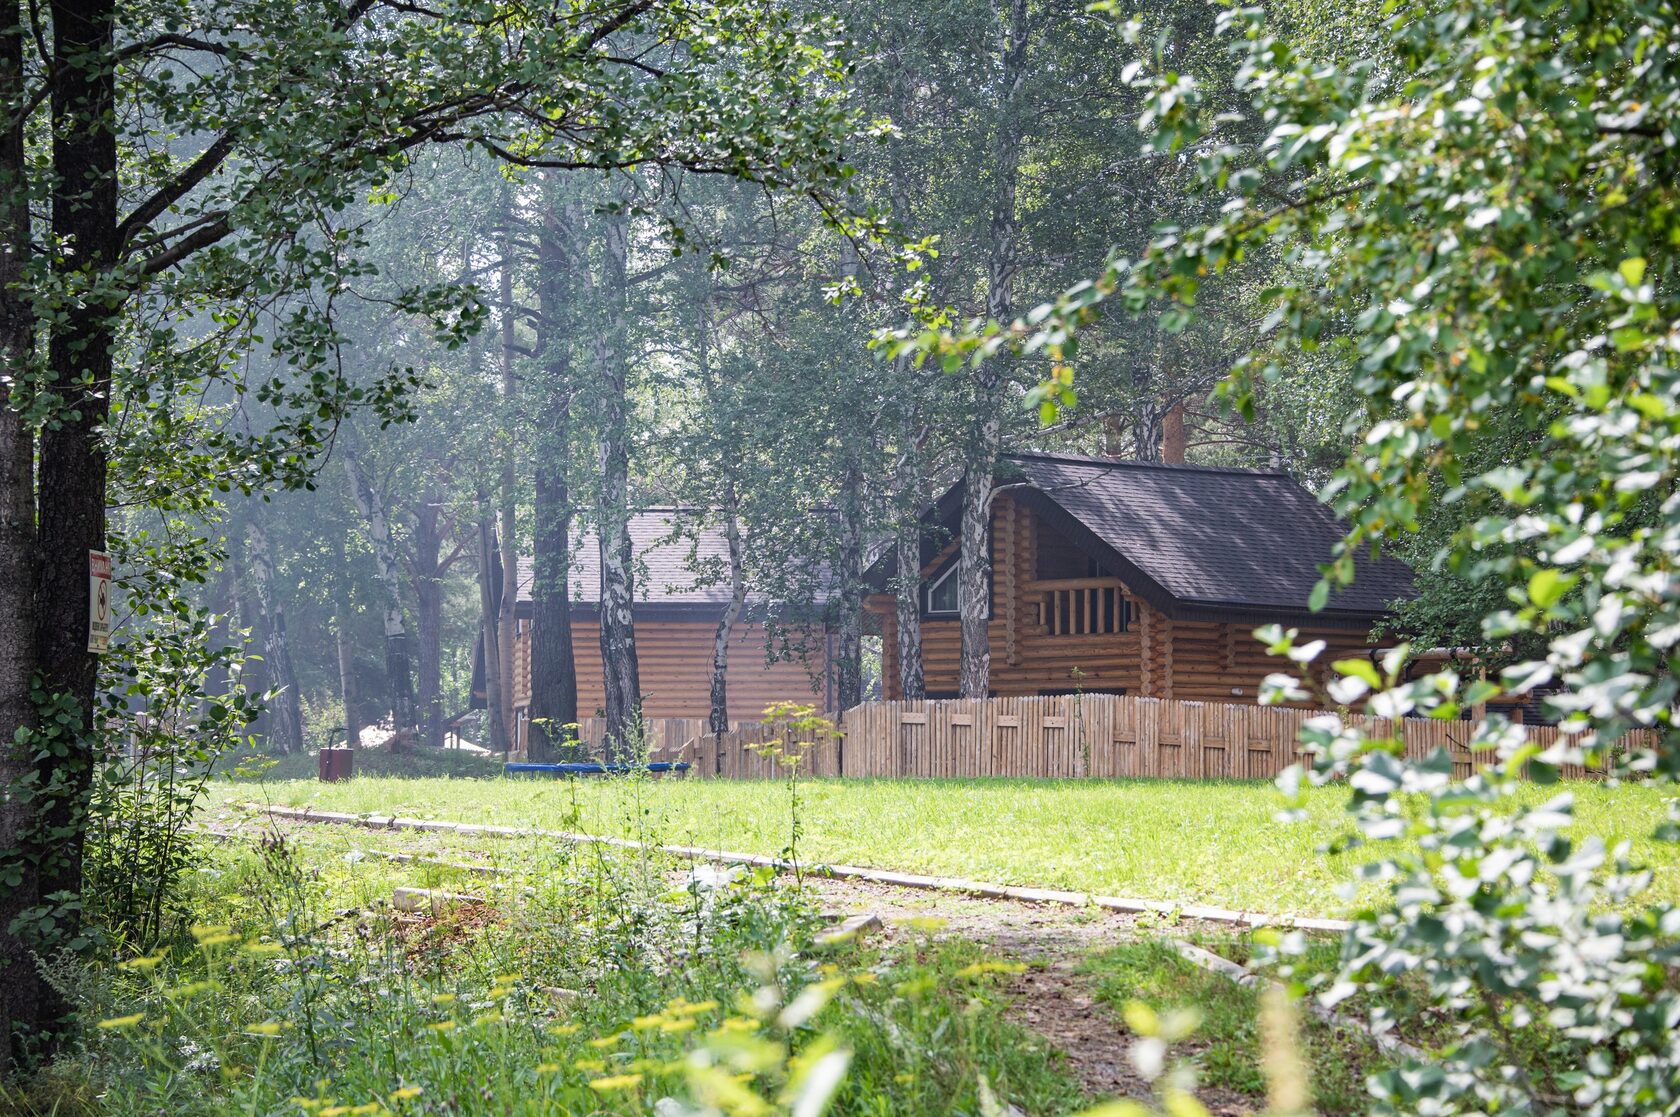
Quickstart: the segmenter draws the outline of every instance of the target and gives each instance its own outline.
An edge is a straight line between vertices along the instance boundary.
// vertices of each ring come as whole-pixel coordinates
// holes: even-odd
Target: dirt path
[[[983,944],[1003,958],[1029,964],[1009,989],[1018,999],[1014,1015],[1018,1022],[1040,1035],[1067,1058],[1069,1069],[1092,1096],[1122,1096],[1145,1099],[1151,1095],[1150,1084],[1134,1068],[1129,1055],[1131,1037],[1116,1013],[1096,1000],[1089,979],[1079,971],[1081,961],[1092,952],[1149,936],[1159,921],[1154,917],[978,897],[958,896],[858,882],[810,878],[805,885],[822,897],[825,908],[839,915],[876,914],[884,922],[883,935],[898,940],[920,932],[906,926],[907,920],[943,920],[942,932]],[[1249,1114],[1257,1108],[1256,1101],[1228,1091],[1200,1090],[1197,1096],[1213,1115]]]

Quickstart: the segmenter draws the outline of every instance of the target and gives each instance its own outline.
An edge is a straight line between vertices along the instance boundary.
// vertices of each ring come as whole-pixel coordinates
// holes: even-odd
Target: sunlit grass
[[[1279,795],[1269,784],[1220,781],[932,780],[811,780],[800,783],[803,859],[1279,913],[1337,914],[1351,905],[1336,893],[1364,858],[1358,851],[1331,856],[1320,852],[1325,843],[1349,830],[1344,789],[1317,789],[1309,797],[1305,824],[1278,823]],[[791,812],[784,784],[695,780],[475,780],[360,778],[332,785],[312,781],[219,785],[213,794],[221,804],[266,796],[278,805],[573,830],[769,854],[787,846]],[[1664,816],[1665,789],[1642,785],[1614,788],[1574,783],[1579,832],[1632,843],[1634,857],[1656,869],[1656,896],[1680,901],[1680,850],[1648,837]],[[1559,789],[1534,787],[1523,793],[1538,802]]]

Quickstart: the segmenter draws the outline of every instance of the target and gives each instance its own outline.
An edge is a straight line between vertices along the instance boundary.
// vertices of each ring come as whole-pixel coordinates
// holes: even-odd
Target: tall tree
[[[641,690],[634,626],[635,573],[630,524],[632,509],[629,468],[629,356],[626,333],[631,220],[624,210],[630,199],[628,185],[620,181],[612,207],[599,219],[601,265],[595,292],[596,310],[592,341],[594,398],[599,406],[597,532],[599,552],[599,617],[608,756],[616,760],[631,743],[640,719]]]
[[[565,727],[578,721],[577,679],[571,615],[570,569],[574,510],[570,472],[574,447],[572,407],[575,394],[572,360],[578,318],[573,304],[579,290],[578,272],[582,262],[581,205],[556,189],[555,176],[545,177],[545,206],[535,225],[541,343],[538,352],[539,421],[534,476],[531,667],[531,748],[533,759],[548,757],[567,738]]]
[[[387,683],[393,732],[392,747],[400,750],[413,742],[416,723],[411,652],[403,600],[400,562],[384,500],[367,476],[358,453],[347,441],[340,450],[353,496],[364,520],[369,541],[374,551],[382,592],[382,609]]]
[[[258,511],[254,510],[247,519],[246,530],[249,552],[248,568],[253,586],[253,594],[259,610],[264,662],[271,695],[268,710],[267,743],[281,754],[301,752],[305,745],[300,690],[293,664],[284,608],[277,593],[275,561],[269,535]]]

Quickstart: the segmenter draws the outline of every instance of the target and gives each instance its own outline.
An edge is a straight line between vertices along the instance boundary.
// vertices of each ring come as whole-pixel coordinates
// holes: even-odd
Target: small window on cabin
[[[960,563],[953,563],[926,588],[926,610],[929,616],[954,616],[958,614],[958,581],[956,576]]]

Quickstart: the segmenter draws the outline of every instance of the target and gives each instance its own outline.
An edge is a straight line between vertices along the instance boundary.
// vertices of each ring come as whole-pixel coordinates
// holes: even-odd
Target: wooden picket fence
[[[940,778],[975,777],[1269,779],[1301,758],[1298,733],[1315,711],[1095,694],[1085,695],[865,703],[838,718],[839,737],[794,742],[803,754],[800,772],[820,776]],[[652,719],[645,726],[652,759],[689,762],[693,778],[777,778],[787,770],[767,749],[780,738],[774,725],[738,723],[732,732],[713,737],[704,719]],[[1445,747],[1458,777],[1471,775],[1477,761],[1468,748],[1473,722],[1405,719],[1403,733],[1409,756],[1421,759]],[[1559,740],[1559,729],[1535,725],[1524,730],[1532,742],[1545,749]],[[598,718],[582,723],[583,740],[598,748],[605,728]],[[1391,725],[1367,718],[1353,718],[1377,733],[1389,734]],[[1564,776],[1579,778],[1592,774],[1578,766],[1565,766]]]

